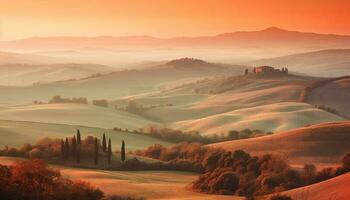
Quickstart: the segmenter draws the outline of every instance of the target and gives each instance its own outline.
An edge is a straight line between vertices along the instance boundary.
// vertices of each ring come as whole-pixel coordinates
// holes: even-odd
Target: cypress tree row
[[[97,138],[95,138],[94,153],[94,162],[96,166],[98,163],[98,142]]]
[[[111,163],[112,151],[111,143],[111,139],[109,137],[108,145],[108,149],[107,153],[108,159],[108,165],[112,164]]]
[[[124,140],[122,140],[121,153],[121,161],[124,162],[126,157],[125,156],[125,144]]]
[[[105,133],[103,135],[102,146],[103,152],[106,153],[107,151],[107,147]]]

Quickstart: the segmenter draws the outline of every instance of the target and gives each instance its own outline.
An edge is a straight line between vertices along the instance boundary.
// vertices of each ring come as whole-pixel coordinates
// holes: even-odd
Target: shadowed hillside
[[[318,87],[316,87],[310,91],[306,99],[307,103],[319,105],[323,105],[330,108],[335,110],[335,111],[348,118],[350,118],[350,92],[349,94],[350,88],[350,77],[344,77],[337,79],[331,80],[323,84]]]
[[[341,162],[343,156],[350,151],[350,122],[335,122],[333,123],[326,123],[303,128],[288,131],[258,138],[247,139],[238,141],[232,141],[214,144],[209,146],[220,147],[225,149],[235,151],[233,150],[241,149],[250,153],[259,155],[261,154],[268,153],[279,154],[285,157],[294,165],[303,165],[308,163],[317,164],[333,165],[333,164]]]
[[[287,191],[281,193],[287,195],[297,200],[299,199],[316,200],[326,200],[333,199],[342,200],[346,200],[350,198],[350,188],[349,184],[350,180],[350,173],[348,173],[343,175],[318,183],[312,185],[299,188]],[[265,198],[260,198],[265,200],[268,199],[267,197]]]

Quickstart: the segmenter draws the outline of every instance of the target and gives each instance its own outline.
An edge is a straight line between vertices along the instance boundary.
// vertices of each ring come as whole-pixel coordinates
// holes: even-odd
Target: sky
[[[213,35],[222,33],[246,30],[260,30],[272,26],[292,30],[312,32],[350,35],[350,0],[221,0],[0,0],[0,40],[13,40],[31,37],[68,36],[95,36],[108,35],[112,36],[147,35],[158,37],[191,36]]]

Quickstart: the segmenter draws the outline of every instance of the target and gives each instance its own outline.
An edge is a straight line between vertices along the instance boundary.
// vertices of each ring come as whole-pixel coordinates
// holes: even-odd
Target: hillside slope
[[[77,131],[79,129],[83,138],[87,136],[93,136],[101,138],[103,133],[105,133],[107,138],[111,138],[113,149],[115,150],[119,149],[121,144],[122,140],[125,140],[127,150],[132,150],[143,149],[156,143],[168,146],[172,144],[149,136],[120,131],[83,126],[67,125],[62,124],[29,122],[20,121],[0,120],[0,147],[2,148],[6,146],[13,147],[19,147],[25,144],[33,144],[37,142],[37,141],[46,137],[53,138],[59,138],[72,137]]]
[[[165,65],[153,67],[145,69],[135,70],[131,70],[116,72],[106,75],[80,80],[55,83],[31,86],[32,87],[0,87],[0,94],[12,94],[10,95],[0,95],[0,104],[23,104],[33,102],[34,100],[45,101],[56,95],[60,95],[66,97],[85,97],[89,99],[112,99],[125,96],[138,95],[144,93],[151,93],[167,87],[169,85],[173,85],[177,83],[183,83],[189,80],[194,80],[209,76],[230,75],[237,75],[238,73],[242,73],[244,68],[236,66],[225,66],[207,63],[205,66],[191,66],[192,61],[188,61],[188,64],[181,67],[165,64]]]
[[[218,147],[233,151],[239,149],[244,150],[254,155],[269,153],[278,154],[285,157],[294,165],[302,165],[311,163],[318,165],[333,165],[341,162],[342,158],[350,149],[350,122],[336,122],[332,123],[325,123],[308,127],[296,129],[263,137],[240,140],[231,141],[209,145],[209,146]]]
[[[207,117],[194,120],[189,120],[176,122],[171,126],[179,129],[189,131],[197,131],[207,134],[205,135],[218,134],[226,134],[231,130],[257,129],[265,131],[278,132],[301,127],[312,124],[317,124],[322,122],[337,121],[343,121],[344,119],[340,117],[322,110],[315,108],[309,104],[289,102],[279,103],[240,109],[225,113],[214,115]]]
[[[7,65],[0,65],[0,85],[17,86],[24,86],[41,83],[40,84],[53,82],[66,80],[79,79],[99,74],[108,73],[116,70],[111,67],[101,65],[81,64],[59,64],[39,65],[17,64],[9,64]]]
[[[116,127],[127,128],[130,130],[134,130],[144,126],[148,126],[150,124],[158,124],[155,122],[130,113],[115,110],[91,105],[79,104],[43,104],[41,105],[32,105],[8,107],[0,107],[0,119],[6,120],[23,121],[27,121],[47,123],[74,125],[78,125],[111,129]]]
[[[259,60],[247,63],[250,65],[267,65],[279,67],[288,67],[289,70],[292,71],[305,74],[314,76],[333,77],[348,75],[350,74],[350,49],[329,49],[331,50],[326,50],[304,53],[296,54],[280,57]]]
[[[342,175],[322,182],[299,188],[283,192],[281,193],[287,195],[291,197],[296,200],[331,200],[329,199],[338,200],[346,200],[350,199],[350,184],[349,186],[350,178],[350,173],[349,173]],[[268,197],[264,198],[261,199],[268,199]]]
[[[60,59],[54,58],[52,57],[39,55],[31,54],[17,53],[0,51],[0,65],[15,64],[30,64],[34,65],[47,64],[55,64],[64,62],[68,61],[68,60],[64,58]]]
[[[337,112],[348,118],[350,118],[350,103],[349,105],[350,99],[350,79],[349,77],[345,77],[345,78],[337,80],[332,81],[325,84],[310,91],[306,100],[306,102],[310,103],[311,104],[323,105],[333,109]]]

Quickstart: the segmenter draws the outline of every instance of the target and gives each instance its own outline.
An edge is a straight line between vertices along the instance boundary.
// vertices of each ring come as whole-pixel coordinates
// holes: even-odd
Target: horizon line
[[[249,30],[240,30],[227,32],[223,32],[216,34],[200,35],[196,35],[190,36],[190,35],[163,37],[148,35],[118,35],[120,36],[114,35],[99,35],[91,36],[67,35],[45,36],[30,36],[16,39],[4,40],[0,39],[0,42],[11,42],[24,40],[35,39],[40,39],[59,38],[101,38],[106,37],[117,38],[138,37],[146,37],[154,39],[158,39],[163,40],[181,38],[192,38],[211,37],[215,37],[227,34],[241,33],[250,32],[259,32],[271,30],[273,29],[281,31],[300,33],[317,34],[322,35],[345,36],[350,36],[350,34],[325,33],[309,31],[291,30],[274,26],[269,26],[269,27],[261,29]]]

